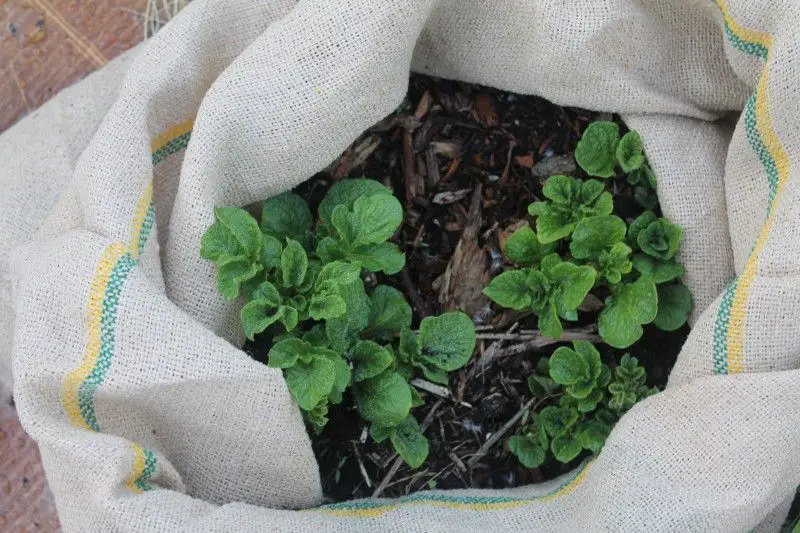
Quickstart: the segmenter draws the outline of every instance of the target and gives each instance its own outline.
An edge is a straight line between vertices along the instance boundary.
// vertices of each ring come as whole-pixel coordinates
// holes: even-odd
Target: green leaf
[[[587,265],[579,266],[569,262],[563,262],[551,268],[550,273],[552,280],[553,286],[550,298],[555,305],[559,315],[563,317],[578,308],[594,285],[597,273],[592,267]]]
[[[556,349],[550,358],[549,367],[550,377],[557,383],[564,385],[573,385],[582,381],[591,379],[591,368],[583,356],[572,349],[563,346]]]
[[[586,413],[594,411],[599,403],[603,398],[603,394],[600,390],[595,388],[585,397],[579,400],[576,406],[579,412]]]
[[[399,272],[405,265],[405,255],[396,244],[388,242],[361,246],[344,253],[345,257],[349,260],[356,262],[370,272],[378,272],[382,271],[388,275],[393,275]]]
[[[539,399],[543,399],[553,393],[559,387],[557,383],[548,377],[536,375],[529,376],[527,381],[529,389],[533,396]]]
[[[347,179],[338,182],[331,187],[321,202],[318,209],[318,216],[325,223],[331,225],[333,211],[336,206],[342,205],[348,210],[352,209],[357,199],[363,196],[371,196],[377,194],[391,194],[391,191],[377,181],[370,179]]]
[[[536,210],[528,209],[531,215],[537,214],[536,224],[537,238],[541,243],[552,243],[568,236],[573,230],[577,222],[569,213],[562,210],[558,210],[544,203],[539,202],[531,206],[543,205],[543,208]]]
[[[350,354],[350,358],[353,363],[353,381],[358,382],[377,376],[392,365],[394,358],[390,352],[375,342],[362,340],[357,342]]]
[[[545,257],[541,266],[542,270],[528,269],[526,279],[527,290],[530,298],[529,308],[538,313],[544,311],[549,302],[552,287],[549,276],[544,270],[550,258],[558,254],[553,254],[550,256]],[[524,308],[519,310],[526,310]]]
[[[284,369],[292,367],[297,363],[299,356],[306,354],[310,349],[308,343],[296,338],[290,338],[275,343],[269,351],[268,356],[268,366],[272,368],[279,368]]]
[[[353,389],[361,415],[365,419],[371,422],[388,426],[393,426],[401,423],[409,414],[412,400],[409,386],[404,378],[395,372],[388,370],[377,376],[353,385]]]
[[[538,423],[541,423],[547,434],[554,437],[566,433],[570,428],[578,419],[579,415],[577,410],[573,408],[562,407],[558,406],[548,406],[540,411],[536,419]]]
[[[206,230],[201,240],[201,256],[206,259],[217,261],[224,258],[245,255],[245,250],[226,226],[218,221]]]
[[[639,168],[629,173],[626,179],[630,185],[636,185],[640,184],[649,185],[654,191],[656,188],[656,178],[651,168],[647,163],[643,163]]]
[[[383,243],[392,237],[403,221],[403,209],[399,201],[392,194],[382,194],[366,197],[361,197],[354,203],[353,212],[353,222],[356,228],[355,237],[350,243],[354,246],[358,246]]]
[[[266,306],[277,307],[282,303],[282,299],[276,287],[268,281],[262,281],[255,289],[251,295],[251,300],[260,302]]]
[[[429,445],[427,440],[422,433],[419,425],[412,415],[408,415],[404,421],[397,426],[390,429],[389,436],[395,450],[402,459],[412,468],[418,468],[426,460],[429,450]]]
[[[339,354],[331,350],[324,349],[326,354],[334,364],[335,379],[334,380],[334,389],[340,393],[343,393],[351,383],[351,370],[347,361]],[[318,354],[319,352],[319,347],[315,347]]]
[[[429,381],[440,384],[445,386],[449,384],[449,377],[446,371],[424,362],[415,362],[415,365],[422,370],[424,378]]]
[[[476,335],[473,322],[465,313],[458,311],[456,312],[448,312],[438,316],[425,318],[421,321],[419,331],[419,338],[421,346],[421,354],[423,359],[441,369],[449,372],[463,367],[468,361],[472,355],[476,344]]]
[[[521,435],[514,435],[508,439],[508,445],[509,449],[526,468],[536,468],[543,464],[545,459],[545,450],[537,443],[535,443],[526,437]]]
[[[334,362],[325,357],[314,357],[309,364],[299,361],[285,371],[285,377],[287,386],[301,409],[310,410],[329,395],[334,386],[336,375],[336,368]]]
[[[632,246],[638,246],[638,235],[654,221],[658,220],[658,217],[651,211],[645,211],[631,223],[628,229],[628,243]]]
[[[638,169],[644,164],[645,159],[643,151],[643,144],[640,135],[634,131],[630,131],[623,136],[616,149],[616,157],[623,171],[628,173]]]
[[[555,457],[559,462],[568,463],[577,457],[583,449],[581,441],[572,434],[567,433],[554,437],[551,444],[551,449]]]
[[[609,284],[616,284],[620,282],[623,275],[630,273],[632,271],[633,265],[630,260],[631,248],[623,242],[617,242],[610,249],[601,251],[598,258],[598,264],[602,276],[605,277]]]
[[[303,241],[306,235],[312,228],[312,215],[305,200],[289,191],[267,199],[263,204],[262,211],[261,228],[263,232],[282,240],[288,237],[294,240]]]
[[[421,348],[418,336],[407,327],[402,329],[401,328],[398,355],[398,359],[406,363],[410,362],[418,358],[421,353]]]
[[[242,249],[250,258],[257,258],[260,251],[262,239],[258,223],[248,212],[243,209],[234,207],[222,207],[215,210],[215,216],[218,222],[222,224],[230,233],[239,244]]]
[[[343,261],[335,261],[326,264],[322,267],[315,280],[315,287],[318,288],[326,282],[333,281],[341,285],[345,285],[353,282],[360,278],[360,268],[356,265]]]
[[[685,324],[691,311],[693,303],[692,295],[687,287],[680,283],[660,285],[657,287],[658,297],[658,311],[653,323],[658,328],[665,331],[675,331]]]
[[[401,292],[389,285],[379,285],[373,291],[370,298],[369,333],[376,338],[390,340],[404,328],[410,328],[412,321],[412,309]]]
[[[654,210],[658,205],[658,199],[655,193],[648,187],[641,185],[634,187],[634,199],[637,204],[648,210]]]
[[[528,283],[528,274],[522,270],[510,270],[502,273],[491,280],[488,286],[483,289],[483,293],[493,301],[498,304],[504,307],[520,311],[528,309],[531,305],[532,301]]]
[[[370,306],[369,298],[366,294],[362,280],[360,278],[351,283],[340,286],[340,294],[345,302],[347,311],[344,315],[326,320],[326,335],[332,349],[342,352],[346,351],[358,338],[358,336],[368,325]]]
[[[376,443],[381,443],[390,437],[390,432],[392,428],[388,426],[384,426],[376,424],[372,424],[370,427],[370,435]]]
[[[525,266],[531,266],[538,265],[543,257],[555,251],[555,244],[542,244],[529,226],[526,225],[517,230],[506,240],[505,247],[503,251],[506,258],[510,262]]]
[[[653,276],[655,283],[658,284],[669,282],[684,275],[684,266],[674,260],[666,261],[657,259],[645,254],[639,253],[634,255],[632,259],[633,267],[639,272],[644,275],[649,275]]]
[[[240,312],[240,317],[245,335],[248,339],[253,340],[255,335],[262,332],[281,317],[277,312],[269,313],[270,311],[274,310],[275,306],[267,304],[262,301],[254,300],[244,305]]]
[[[563,333],[563,328],[555,304],[551,302],[549,302],[539,314],[537,326],[538,325],[541,335],[555,339],[560,338]]]
[[[277,310],[278,319],[284,326],[287,332],[293,330],[299,322],[299,312],[296,308],[284,305],[282,305]]]
[[[573,177],[564,175],[554,175],[547,179],[543,187],[542,192],[545,197],[558,204],[570,205],[580,194],[581,190],[581,181]]]
[[[598,318],[598,328],[601,338],[608,344],[616,348],[625,348],[631,345],[641,337],[643,333],[642,325],[650,323],[655,319],[658,308],[658,299],[655,284],[651,276],[643,276],[633,283],[621,286],[605,300],[606,308],[601,311]]]
[[[602,364],[600,354],[598,351],[590,342],[582,340],[573,341],[574,350],[579,354],[589,367],[590,371],[589,375],[592,380],[597,380],[601,374],[602,368]]]
[[[616,162],[616,149],[620,140],[619,127],[615,123],[608,121],[597,121],[590,124],[586,129],[576,148],[575,155],[576,161],[581,168],[591,176],[606,178],[613,176]]]
[[[412,399],[412,403],[411,405],[412,409],[420,406],[424,405],[425,401],[417,390],[412,386],[410,388]]]
[[[664,260],[668,260],[673,258],[678,248],[683,232],[679,226],[672,224],[662,218],[651,223],[637,235],[637,242],[641,250],[647,254],[653,257]]]
[[[249,258],[242,256],[235,256],[221,259],[217,262],[217,287],[222,296],[231,300],[238,297],[241,284],[253,278],[262,270],[261,266],[256,264]]]
[[[598,420],[589,420],[582,424],[579,431],[579,440],[582,447],[596,454],[600,452],[612,428]]]
[[[572,240],[570,244],[570,251],[576,259],[597,258],[601,252],[624,240],[627,227],[622,219],[613,215],[586,217],[577,224],[572,236]]]
[[[315,320],[326,320],[343,316],[347,311],[347,306],[345,301],[341,294],[340,286],[332,280],[327,280],[318,287],[312,296],[309,306],[309,316]]]
[[[260,252],[260,261],[264,268],[268,270],[274,269],[280,267],[280,260],[283,248],[281,242],[276,238],[266,234],[262,233],[262,244]]]
[[[281,255],[281,268],[283,283],[285,287],[297,286],[301,284],[305,278],[308,267],[308,258],[304,249],[297,241],[287,238],[287,244]]]

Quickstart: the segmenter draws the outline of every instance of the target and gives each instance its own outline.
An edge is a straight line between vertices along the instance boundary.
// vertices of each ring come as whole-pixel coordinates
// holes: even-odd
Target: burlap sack
[[[39,444],[63,525],[70,531],[488,531],[770,531],[779,528],[800,478],[800,337],[800,231],[796,223],[800,209],[800,107],[796,80],[800,79],[800,4],[791,0],[623,0],[325,0],[197,0],[140,50],[130,65],[119,61],[8,132],[0,139],[2,198],[2,277],[13,282],[13,368],[15,392],[22,422]],[[682,258],[697,303],[693,329],[664,392],[638,405],[617,425],[599,457],[561,480],[505,491],[424,492],[399,500],[369,500],[317,507],[321,499],[317,466],[300,416],[279,373],[251,360],[239,350],[235,306],[218,298],[211,264],[198,256],[200,236],[213,219],[213,206],[248,204],[292,187],[328,164],[363,130],[394,109],[404,96],[409,69],[543,96],[559,103],[618,112],[644,136],[666,214],[687,230]],[[722,119],[730,112],[742,112],[733,129]],[[41,225],[57,190],[61,198]],[[16,248],[10,271],[5,251]],[[68,113],[69,126],[56,120]]]

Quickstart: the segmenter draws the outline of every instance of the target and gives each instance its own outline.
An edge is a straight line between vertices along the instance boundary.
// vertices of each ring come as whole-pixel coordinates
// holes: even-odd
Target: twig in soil
[[[463,461],[453,452],[449,452],[448,456],[453,462],[456,466],[461,472],[466,472],[467,468]]]
[[[449,388],[418,378],[414,378],[409,382],[412,386],[439,397],[447,399],[452,399],[461,405],[468,408],[472,408],[471,404],[467,402],[455,400],[452,393]]]
[[[389,484],[394,476],[403,464],[403,460],[396,454],[394,454],[395,460],[391,467],[371,496],[373,498],[378,498]],[[436,413],[443,403],[444,399],[439,399],[431,408],[422,423],[420,429],[423,434],[432,421]]]
[[[358,444],[354,442],[353,447],[354,453],[358,463],[361,474],[368,488],[372,488],[372,482],[368,474],[366,469],[360,452],[358,448]]]
[[[556,339],[545,337],[539,337],[504,348],[493,354],[493,359],[515,355],[530,351],[536,351],[553,344],[579,340],[587,341],[594,344],[602,342],[600,336],[595,333],[597,325],[593,324],[586,327],[569,330],[565,330],[561,337]]]
[[[484,443],[481,446],[473,456],[467,461],[467,466],[470,467],[474,466],[481,458],[485,456],[488,451],[522,418],[523,414],[533,406],[537,400],[536,398],[532,398],[525,403],[521,409]]]
[[[408,266],[405,266],[400,273],[400,281],[405,290],[407,295],[411,301],[413,307],[416,311],[420,319],[425,318],[428,314],[428,310],[410,276]]]
[[[509,144],[507,155],[507,159],[506,164],[502,173],[501,179],[505,184],[505,181],[508,177],[512,159],[512,153],[517,144],[513,139]]]

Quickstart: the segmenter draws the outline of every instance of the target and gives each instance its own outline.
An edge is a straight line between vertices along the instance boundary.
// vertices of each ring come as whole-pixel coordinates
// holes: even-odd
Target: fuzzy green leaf
[[[536,375],[531,375],[527,381],[529,389],[533,396],[539,399],[542,399],[548,396],[558,389],[558,384],[549,377]]]
[[[553,302],[548,302],[543,309],[538,314],[538,320],[537,324],[541,334],[544,336],[555,339],[560,338],[563,333],[563,327],[560,320],[556,306]]]
[[[338,284],[343,285],[351,283],[360,277],[360,268],[356,265],[343,261],[334,261],[324,265],[316,276],[315,283],[315,287],[319,287],[326,282],[333,281]]]
[[[638,235],[654,221],[658,220],[658,217],[651,211],[645,211],[631,223],[628,229],[628,243],[633,247],[638,247]]]
[[[606,308],[601,311],[598,320],[598,328],[601,338],[608,344],[616,348],[625,348],[631,345],[641,337],[643,333],[642,325],[650,323],[655,319],[658,308],[658,301],[655,283],[651,276],[643,276],[633,283],[621,286],[605,300]]]
[[[632,263],[634,268],[643,275],[649,275],[653,276],[655,283],[658,284],[669,282],[684,275],[684,266],[674,260],[666,261],[657,259],[645,254],[637,253],[632,257]]]
[[[376,343],[371,341],[358,341],[350,353],[350,358],[353,363],[353,372],[352,379],[356,382],[363,381],[378,375],[391,366],[394,360],[393,356],[388,350]]]
[[[665,331],[675,331],[685,324],[691,311],[693,303],[692,295],[687,287],[680,283],[660,285],[657,287],[658,297],[658,311],[653,323],[658,328]]]
[[[360,278],[351,283],[340,286],[340,294],[345,302],[347,311],[344,315],[326,320],[326,335],[332,349],[343,352],[349,348],[357,339],[359,334],[368,326],[370,303],[365,291],[363,283]]]
[[[508,443],[509,451],[515,455],[522,464],[528,468],[536,468],[542,465],[545,459],[545,450],[540,446],[538,442],[533,442],[525,436],[519,435],[514,435],[508,439]]]
[[[567,433],[554,437],[551,444],[551,449],[555,457],[559,462],[568,463],[577,457],[583,449],[581,442],[576,436],[570,433]]]
[[[331,225],[333,211],[336,206],[342,205],[348,210],[352,209],[357,199],[363,196],[371,196],[377,194],[391,194],[391,191],[384,186],[380,182],[370,179],[365,179],[346,179],[338,182],[331,187],[319,205],[318,212],[319,218],[326,224]]]
[[[287,245],[283,250],[281,256],[281,270],[283,283],[285,287],[299,286],[305,278],[308,267],[308,258],[304,249],[297,241],[287,238]]]
[[[483,289],[483,293],[496,303],[504,307],[520,311],[528,309],[531,305],[532,301],[528,283],[528,279],[529,275],[523,270],[510,270],[502,273],[492,279],[487,287]]]
[[[393,275],[399,272],[405,265],[405,255],[396,244],[389,242],[360,246],[345,253],[345,257],[349,260],[356,262],[371,272],[378,272],[382,271],[388,275]]]
[[[523,226],[507,238],[503,252],[506,258],[510,262],[524,266],[533,266],[538,265],[543,257],[555,251],[555,244],[542,244],[529,226]]]
[[[388,439],[392,428],[388,426],[384,426],[376,424],[371,424],[369,432],[374,441],[378,443],[381,443]]]
[[[277,310],[278,319],[284,326],[287,332],[292,331],[296,327],[299,322],[299,313],[298,309],[286,305],[282,305]]]
[[[576,409],[567,407],[555,406],[548,406],[541,410],[536,419],[538,423],[541,423],[547,434],[554,437],[565,433],[577,422],[579,415]]]
[[[578,401],[576,407],[580,413],[586,413],[594,411],[599,403],[603,400],[603,394],[600,389],[595,388],[585,397]]]
[[[401,423],[408,416],[411,406],[412,400],[409,386],[404,378],[395,372],[388,370],[376,377],[354,384],[353,389],[362,417],[371,422],[387,426],[394,426]]]
[[[572,240],[570,244],[570,251],[574,257],[579,259],[596,258],[604,250],[609,249],[615,244],[624,240],[627,227],[622,219],[613,215],[586,217],[577,224],[572,236]]]
[[[243,247],[228,228],[220,222],[216,222],[206,230],[201,240],[201,256],[206,259],[217,261],[224,258],[228,258],[236,256],[244,256],[246,253]]]
[[[258,223],[246,210],[234,207],[223,207],[215,209],[215,214],[216,220],[224,226],[231,234],[239,244],[249,258],[254,258],[258,257],[260,251],[262,239]]]
[[[262,243],[259,260],[265,269],[269,270],[280,267],[280,260],[283,248],[281,242],[273,236],[262,233]]]
[[[579,431],[579,440],[582,447],[596,454],[600,452],[612,428],[598,420],[589,420],[581,424]]]
[[[335,363],[326,357],[314,357],[309,364],[299,361],[285,371],[286,385],[302,410],[310,410],[329,395],[334,386],[336,375]]]
[[[222,296],[231,300],[238,297],[241,285],[249,280],[253,279],[262,269],[261,265],[255,264],[250,258],[242,256],[234,256],[220,259],[217,263],[217,287]]]
[[[529,210],[529,214],[537,214],[536,224],[537,238],[542,243],[552,243],[569,235],[575,227],[577,220],[574,220],[570,213],[554,208],[543,202],[536,202]],[[539,209],[532,209],[537,205],[542,207]]]
[[[273,305],[267,304],[260,300],[255,300],[247,303],[243,306],[240,312],[240,317],[244,333],[248,339],[253,340],[254,336],[262,332],[269,326],[279,320],[280,316]]]
[[[272,368],[278,368],[285,369],[294,366],[297,362],[299,357],[307,353],[310,348],[309,344],[299,339],[294,338],[290,338],[278,342],[273,345],[268,354],[268,366]]]
[[[550,358],[549,368],[550,377],[557,383],[564,385],[572,385],[585,380],[591,380],[591,369],[585,358],[580,354],[569,348],[563,346],[556,349]]]
[[[602,364],[600,354],[593,344],[587,341],[581,340],[573,341],[573,345],[575,352],[579,354],[586,363],[590,370],[589,377],[593,380],[597,380],[601,374],[602,368]]]
[[[306,234],[312,229],[312,215],[305,200],[289,191],[268,199],[263,203],[261,225],[262,231],[277,238],[281,241],[288,237],[297,241],[304,241]]]
[[[417,359],[421,352],[421,348],[418,336],[407,327],[401,330],[400,335],[400,339],[398,353],[398,359],[405,363],[409,363],[414,360]]]
[[[678,248],[683,232],[679,226],[672,224],[662,218],[651,223],[637,235],[637,243],[642,251],[649,255],[658,259],[668,260],[673,258]]]
[[[427,440],[422,433],[419,425],[412,415],[408,415],[408,417],[400,424],[390,429],[389,436],[395,450],[400,457],[412,468],[418,468],[425,460],[429,452],[429,445]]]
[[[624,172],[628,173],[638,169],[644,164],[645,159],[643,151],[643,143],[639,134],[634,131],[630,131],[622,137],[616,149],[616,158]]]
[[[576,310],[581,304],[594,284],[597,272],[589,265],[578,266],[566,261],[552,267],[550,271],[553,286],[550,299],[555,304],[559,315],[566,318],[568,314]]]
[[[369,334],[376,338],[389,340],[405,328],[410,328],[412,321],[412,309],[401,292],[389,285],[379,285],[373,291],[370,299]]]
[[[390,239],[403,220],[403,210],[398,200],[390,194],[378,194],[371,196],[364,196],[359,198],[354,202],[352,212],[342,205],[336,206],[333,211],[332,222],[338,233],[341,240],[350,248],[382,243]]]
[[[619,283],[624,275],[632,271],[633,265],[630,260],[631,248],[623,242],[616,242],[610,249],[601,251],[598,258],[598,265],[600,268],[600,273],[611,285]]]
[[[309,305],[309,316],[315,320],[327,320],[343,316],[347,311],[346,302],[341,294],[341,290],[339,284],[332,280],[327,280],[319,285],[312,296]]]
[[[586,129],[576,148],[575,155],[576,161],[581,168],[591,176],[606,178],[613,176],[616,162],[616,149],[620,140],[619,127],[615,123],[608,121],[597,121],[590,124]]]
[[[438,316],[425,318],[421,321],[419,331],[419,339],[421,346],[421,356],[427,362],[443,370],[450,372],[463,367],[468,361],[472,355],[476,344],[476,335],[473,322],[465,313],[457,311],[455,312],[448,312]]]

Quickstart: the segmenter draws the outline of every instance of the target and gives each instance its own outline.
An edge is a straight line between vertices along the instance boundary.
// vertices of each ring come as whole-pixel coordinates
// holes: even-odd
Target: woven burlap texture
[[[800,319],[800,201],[796,161],[800,156],[800,109],[797,98],[800,5],[791,0],[490,1],[482,0],[347,0],[311,1],[197,0],[136,53],[113,100],[73,94],[93,133],[75,162],[48,170],[46,161],[68,142],[50,132],[44,116],[28,118],[0,139],[4,160],[0,181],[23,210],[27,204],[49,213],[34,237],[10,219],[2,234],[15,250],[12,263],[0,265],[13,287],[13,383],[21,420],[38,443],[64,528],[72,531],[142,530],[501,531],[740,531],[777,529],[800,478],[800,353],[796,325]],[[357,135],[401,103],[410,70],[540,95],[557,103],[619,113],[641,133],[657,175],[664,213],[686,229],[682,256],[696,304],[692,330],[664,392],[639,404],[619,422],[598,458],[554,482],[504,491],[423,492],[401,500],[374,500],[322,506],[319,473],[302,420],[278,372],[253,361],[239,350],[237,306],[218,297],[212,265],[199,257],[199,239],[219,205],[247,205],[294,186],[329,164]],[[40,192],[57,190],[60,200],[51,208]]]

